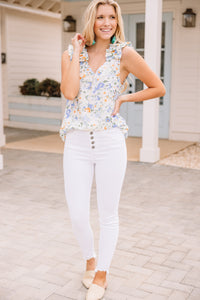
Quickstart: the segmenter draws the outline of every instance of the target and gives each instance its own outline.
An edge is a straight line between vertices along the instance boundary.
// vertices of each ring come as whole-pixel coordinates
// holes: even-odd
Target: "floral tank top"
[[[80,65],[80,87],[78,95],[76,96],[74,100],[67,100],[65,110],[64,116],[60,130],[60,136],[63,141],[65,140],[67,132],[72,129],[87,130],[105,130],[109,128],[117,127],[121,129],[125,136],[125,139],[128,135],[128,127],[124,118],[119,113],[113,116],[111,116],[115,106],[115,102],[124,89],[125,83],[121,84],[120,79],[120,61],[122,53],[122,48],[126,46],[130,46],[131,42],[126,42],[119,44],[110,44],[110,47],[106,51],[106,59],[104,64],[100,66],[96,72],[94,73],[89,65],[87,48],[85,46],[79,57]],[[73,50],[73,46],[69,44],[68,52],[70,56],[70,60],[72,60]]]

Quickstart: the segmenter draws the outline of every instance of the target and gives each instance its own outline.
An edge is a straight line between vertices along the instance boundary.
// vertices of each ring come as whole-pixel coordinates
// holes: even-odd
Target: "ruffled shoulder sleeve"
[[[127,46],[132,47],[133,49],[132,43],[128,41],[128,42],[119,43],[113,44],[110,45],[110,54],[109,52],[108,56],[113,57],[118,60],[122,59],[121,58],[122,53],[122,49]]]
[[[124,42],[120,44],[117,45],[119,45],[121,49],[125,47],[126,46],[132,47],[133,49],[132,43],[129,41],[125,42]]]
[[[79,61],[84,61],[88,60],[88,54],[86,49],[85,46],[80,54]],[[72,60],[73,54],[73,49],[74,51],[73,46],[72,44],[69,44],[68,49],[68,53],[70,57],[70,61]]]

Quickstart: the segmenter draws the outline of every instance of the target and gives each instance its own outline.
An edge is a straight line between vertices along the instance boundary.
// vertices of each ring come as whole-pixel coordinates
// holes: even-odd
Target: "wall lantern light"
[[[63,21],[63,26],[64,32],[76,32],[76,20],[71,16],[66,16],[64,20]]]
[[[187,8],[185,12],[183,13],[182,24],[183,27],[195,27],[196,23],[196,15],[191,8]]]
[[[6,53],[1,53],[1,63],[4,64],[6,63]]]

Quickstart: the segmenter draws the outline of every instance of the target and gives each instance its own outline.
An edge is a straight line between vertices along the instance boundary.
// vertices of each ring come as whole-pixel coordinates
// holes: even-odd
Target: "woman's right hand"
[[[75,50],[79,51],[79,55],[82,52],[83,48],[85,45],[86,41],[84,37],[79,33],[75,33],[77,34],[72,38],[72,44],[74,48],[74,51],[77,51]]]

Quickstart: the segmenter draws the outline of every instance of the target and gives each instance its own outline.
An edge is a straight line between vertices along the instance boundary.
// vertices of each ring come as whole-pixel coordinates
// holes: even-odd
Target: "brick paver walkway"
[[[108,280],[108,287],[104,299],[109,300],[138,300],[142,299],[155,300],[200,300],[200,171],[153,164],[147,164],[128,162],[126,176],[121,196],[119,213],[120,217],[120,228],[118,244],[112,263]],[[38,152],[4,149],[5,168],[0,174],[0,300],[62,300],[67,299],[84,300],[86,291],[80,282],[84,270],[85,264],[81,257],[80,250],[73,235],[64,194],[62,167],[62,155]],[[98,245],[99,228],[96,202],[95,185],[93,185],[91,200],[91,221],[95,236],[96,250]]]

